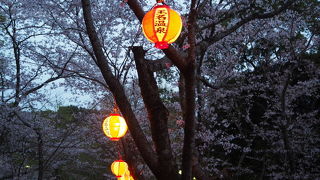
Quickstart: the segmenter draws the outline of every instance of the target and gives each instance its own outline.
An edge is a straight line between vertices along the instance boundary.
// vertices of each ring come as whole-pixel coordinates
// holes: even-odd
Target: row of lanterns
[[[182,27],[182,21],[180,15],[176,11],[172,10],[169,6],[164,3],[164,0],[157,0],[157,3],[162,3],[162,5],[157,4],[148,12],[147,12],[142,21],[142,26],[143,32],[146,38],[153,43],[155,43],[155,47],[159,49],[167,49],[171,43],[173,43],[179,37]],[[113,141],[117,141],[126,134],[128,128],[125,119],[119,114],[115,113],[108,116],[103,122],[102,126],[104,134],[108,137]],[[111,166],[111,170],[113,174],[115,174],[118,180],[134,180],[130,173],[127,163],[120,159],[113,162]]]
[[[102,128],[105,135],[110,138],[111,141],[117,141],[126,134],[126,133],[128,129],[125,119],[119,114],[113,113],[115,114],[111,114],[103,121]],[[120,159],[113,162],[111,166],[111,170],[114,175],[116,175],[117,179],[120,180],[134,180],[130,173],[128,166],[128,164],[124,161]]]

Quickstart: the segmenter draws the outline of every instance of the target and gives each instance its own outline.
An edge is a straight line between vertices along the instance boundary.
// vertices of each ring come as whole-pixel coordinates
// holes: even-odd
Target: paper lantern
[[[134,179],[130,174],[129,168],[124,174],[123,176],[117,178],[117,180],[134,180]]]
[[[103,122],[102,127],[105,134],[108,137],[113,141],[117,141],[118,140],[126,134],[128,128],[126,122],[123,117],[122,117],[118,114],[110,114],[110,116],[106,118]]]
[[[169,44],[173,43],[179,36],[182,28],[182,21],[180,16],[179,13],[173,10],[167,5],[157,5],[148,12],[147,12],[142,21],[142,26],[143,32],[146,38],[153,43],[155,43],[155,47],[159,49],[164,49],[168,48]]]
[[[114,174],[115,174],[117,178],[120,178],[125,175],[126,171],[128,171],[128,167],[127,163],[122,160],[117,160],[113,162],[111,166],[111,170],[113,173]]]

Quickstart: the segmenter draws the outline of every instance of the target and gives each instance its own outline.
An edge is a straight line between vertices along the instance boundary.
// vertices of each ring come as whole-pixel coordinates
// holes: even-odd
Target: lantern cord
[[[118,155],[119,159],[122,159],[121,152],[121,148],[120,141],[122,140],[119,140],[117,144],[118,144]]]
[[[156,1],[155,5],[150,9],[152,9],[156,6],[161,3],[163,5],[167,5],[165,2],[165,0],[156,0]]]
[[[168,5],[163,1],[165,0],[156,0],[156,2],[149,10],[149,11],[155,7],[159,4],[162,3],[162,5]]]
[[[156,0],[156,3],[160,3],[164,4],[164,1],[166,0]]]
[[[115,99],[115,96],[114,99],[114,104],[113,109],[114,113],[118,114],[119,113],[119,109]]]

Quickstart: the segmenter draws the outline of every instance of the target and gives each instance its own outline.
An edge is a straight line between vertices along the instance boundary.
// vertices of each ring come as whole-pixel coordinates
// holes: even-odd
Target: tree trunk
[[[192,169],[193,161],[192,163],[193,152],[195,148],[195,123],[196,125],[195,118],[195,107],[196,109],[195,102],[195,84],[196,76],[195,65],[196,53],[195,55],[196,47],[195,28],[197,12],[196,7],[196,0],[191,0],[190,13],[188,19],[188,42],[190,46],[188,50],[188,56],[186,59],[186,64],[182,70],[183,75],[185,82],[185,113],[184,119],[185,123],[184,134],[184,139],[182,159],[182,180],[192,180]]]
[[[290,143],[289,137],[288,136],[288,132],[287,127],[288,129],[289,124],[286,113],[286,92],[289,84],[290,76],[289,74],[281,93],[280,99],[281,103],[282,121],[283,124],[280,125],[282,136],[282,137],[284,144],[285,152],[288,159],[289,165],[289,170],[288,174],[291,179],[293,179],[292,177],[292,173],[294,173],[294,162],[292,153],[293,153]]]
[[[175,158],[173,157],[171,145],[169,137],[168,128],[167,123],[169,114],[160,97],[158,88],[152,72],[148,68],[148,66],[144,57],[144,52],[143,48],[139,46],[140,47],[133,47],[134,59],[136,63],[136,67],[138,72],[139,84],[144,102],[146,108],[148,113],[148,118],[151,125],[151,129],[152,137],[158,157],[160,176],[156,177],[159,179],[166,179],[170,178],[177,179],[179,178],[177,166],[175,162]]]
[[[44,170],[44,166],[43,151],[43,142],[41,132],[40,133],[38,129],[37,131],[38,139],[38,180],[42,180],[43,178]]]
[[[194,137],[195,131],[195,74],[194,67],[190,67],[189,71],[187,71],[187,77],[186,75],[184,76],[185,82],[185,103],[184,122],[185,120],[184,137],[183,151],[182,160],[182,168],[183,172],[182,175],[182,179],[188,180],[192,178],[192,162],[193,152],[195,145],[195,141]]]

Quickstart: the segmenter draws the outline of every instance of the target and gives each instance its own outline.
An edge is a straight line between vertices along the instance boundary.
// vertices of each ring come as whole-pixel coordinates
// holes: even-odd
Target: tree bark
[[[288,135],[288,130],[289,124],[286,113],[286,94],[288,87],[290,79],[290,74],[288,74],[288,76],[286,80],[280,96],[281,108],[281,113],[283,124],[280,125],[282,135],[282,139],[283,139],[286,156],[288,157],[289,167],[289,178],[290,176],[292,180],[293,179],[292,176],[292,172],[293,174],[295,170],[294,165],[295,167],[294,162],[292,153],[293,153]]]
[[[188,56],[186,60],[187,65],[184,68],[182,72],[185,80],[185,115],[184,119],[185,123],[184,136],[183,152],[182,157],[182,180],[192,180],[192,167],[193,163],[192,161],[193,153],[195,146],[195,136],[194,138],[195,132],[195,107],[196,109],[195,102],[195,82],[196,78],[195,73],[196,73],[195,68],[195,62],[196,56],[195,52],[196,48],[195,33],[195,25],[197,13],[196,8],[196,0],[192,0],[191,3],[189,16],[188,21],[188,42],[190,46],[188,50]]]
[[[44,171],[44,166],[43,151],[43,143],[42,136],[40,130],[36,130],[36,132],[38,136],[38,180],[42,180],[43,179]]]
[[[156,151],[158,156],[160,176],[156,178],[161,179],[166,179],[170,178],[177,179],[179,178],[177,165],[173,156],[171,145],[169,137],[168,128],[167,124],[169,112],[164,105],[160,97],[159,92],[156,81],[153,76],[153,72],[148,69],[148,66],[144,57],[145,54],[143,48],[139,46],[140,47],[133,47],[132,50],[134,54],[134,59],[136,63],[136,67],[138,72],[140,90],[148,113],[148,117],[151,125],[151,130],[153,141],[155,145]]]
[[[184,135],[183,153],[182,158],[182,179],[187,180],[191,179],[192,177],[192,160],[193,152],[195,145],[195,141],[194,137],[195,131],[195,73],[194,68],[192,65],[189,70],[185,73],[184,77],[185,81],[185,107],[184,118],[183,118],[185,122]]]

